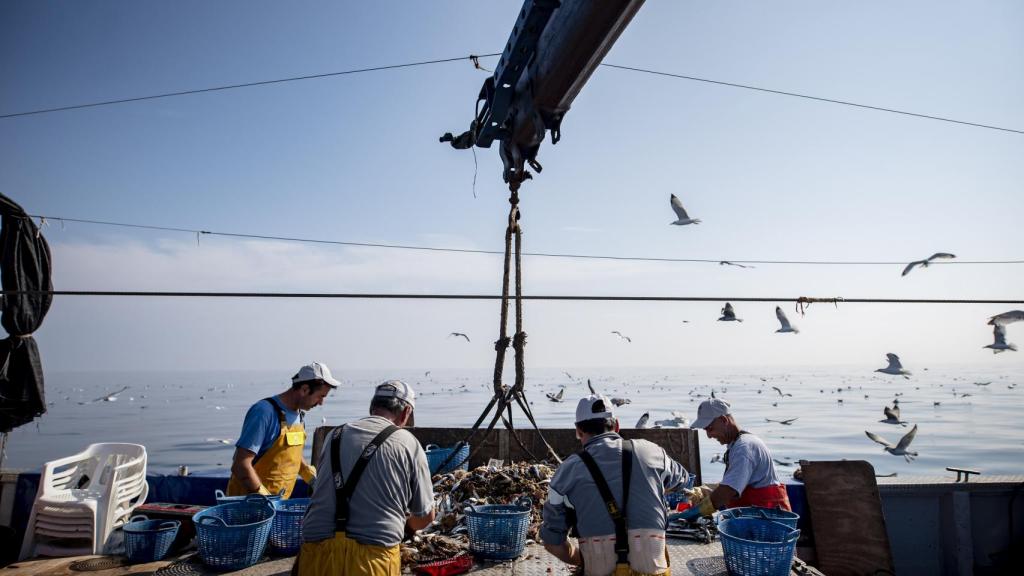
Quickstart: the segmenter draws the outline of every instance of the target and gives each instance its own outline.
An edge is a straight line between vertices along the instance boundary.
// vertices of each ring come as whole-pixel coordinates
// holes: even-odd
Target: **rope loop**
[[[509,347],[511,340],[509,337],[505,336],[500,338],[496,340],[494,346],[496,351],[501,351],[506,349]]]

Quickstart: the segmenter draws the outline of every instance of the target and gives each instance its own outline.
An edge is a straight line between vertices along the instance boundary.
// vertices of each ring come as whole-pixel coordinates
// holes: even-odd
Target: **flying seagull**
[[[884,451],[894,455],[902,455],[908,463],[918,456],[918,453],[909,451],[908,448],[916,435],[919,426],[915,425],[907,434],[905,434],[895,446],[883,438],[869,431],[864,431],[871,440],[884,446]]]
[[[883,412],[886,418],[880,421],[883,423],[892,424],[899,424],[905,426],[906,422],[900,420],[900,409],[897,403],[893,405],[895,406],[891,407],[885,406]]]
[[[726,265],[743,268],[756,268],[753,266],[740,264],[729,261],[720,261],[719,264],[722,265]]]
[[[727,302],[721,311],[722,316],[717,320],[722,321],[733,321],[742,322],[743,320],[736,317],[735,312],[731,304]]]
[[[649,419],[649,412],[645,412],[638,420],[635,427],[639,429],[647,428],[647,424]]]
[[[990,318],[988,322],[989,325],[1004,325],[1020,321],[1024,321],[1024,311],[1020,310],[1013,310],[999,314]]]
[[[622,339],[626,340],[626,341],[631,343],[631,338],[622,334],[622,333],[616,330],[617,331],[611,331],[612,334],[616,334],[617,335]]]
[[[956,257],[953,253],[936,253],[924,260],[920,260],[911,262],[906,266],[901,275],[901,276],[905,276],[915,267],[919,265],[925,268],[929,266],[932,261],[938,259],[952,259]]]
[[[114,392],[111,392],[92,400],[85,402],[79,402],[78,405],[83,405],[102,401],[109,402],[113,402],[117,400],[117,396],[129,388],[129,386],[124,386],[123,388]]]
[[[1006,342],[1006,329],[1004,325],[996,324],[993,328],[994,343],[990,344],[983,347],[992,349],[993,353],[997,354],[1007,350],[1017,351],[1017,347],[1015,344]]]
[[[680,200],[672,193],[670,202],[671,206],[677,217],[676,221],[669,223],[675,225],[682,225],[697,224],[701,223],[701,219],[691,219],[688,215]]]
[[[780,397],[786,396],[791,397],[793,396],[792,393],[783,393],[780,388],[773,386],[772,389],[778,393]]]
[[[451,332],[448,337],[460,337],[464,338],[467,342],[470,342],[470,339],[466,334],[457,332]]]
[[[589,390],[592,395],[597,395],[597,393],[595,389],[592,384],[590,379],[587,379],[587,385]]]
[[[876,369],[875,372],[878,372],[891,375],[901,375],[907,378],[911,373],[911,372],[903,368],[899,358],[896,354],[888,353],[886,355],[888,362],[888,366],[885,368]]]
[[[564,397],[565,388],[561,388],[557,394],[553,393],[547,393],[546,395],[548,399],[554,402],[562,402]]]
[[[798,419],[798,417],[782,420],[776,420],[765,418],[766,422],[770,422],[777,423],[784,425],[791,425],[794,421]]]
[[[781,324],[781,328],[775,331],[778,333],[786,333],[790,332],[795,334],[800,332],[799,330],[791,325],[781,307],[777,306],[776,309],[776,316]]]

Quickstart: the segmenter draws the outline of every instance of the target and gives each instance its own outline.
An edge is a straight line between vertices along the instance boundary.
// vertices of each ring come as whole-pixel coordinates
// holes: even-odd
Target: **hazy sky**
[[[540,149],[545,171],[523,187],[523,223],[527,251],[675,258],[910,261],[944,250],[967,260],[1024,259],[1024,136],[603,67],[594,74],[563,123],[563,140]],[[507,202],[496,149],[478,150],[479,171],[474,199],[472,154],[437,143],[440,133],[466,129],[484,73],[457,62],[38,115],[0,119],[0,189],[31,213],[231,232],[464,248],[501,249]],[[520,5],[516,2],[10,2],[0,3],[0,114],[65,105],[502,50]],[[1016,0],[968,2],[707,2],[648,1],[604,61],[1020,129],[1024,127],[1024,5]],[[46,369],[291,369],[316,358],[336,369],[475,368],[492,364],[498,302],[58,297],[37,336]],[[715,322],[722,303],[527,303],[528,365],[556,367],[852,364],[880,368],[886,352],[897,352],[911,369],[939,361],[1022,366],[1024,352],[992,356],[986,318],[1011,306],[815,305],[803,319],[782,302],[800,335],[775,334],[774,303],[737,303],[741,324]],[[288,291],[317,292],[499,293],[501,257],[213,238],[55,222],[43,230],[53,248],[55,288],[72,290]],[[762,266],[746,270],[716,265],[525,258],[525,291],[534,294],[1023,299],[1024,265],[939,265],[901,278],[899,266]],[[701,226],[672,227],[671,193],[679,195]],[[1024,345],[1024,326],[1010,326],[1010,339]],[[470,334],[472,343],[445,337],[453,330]]]

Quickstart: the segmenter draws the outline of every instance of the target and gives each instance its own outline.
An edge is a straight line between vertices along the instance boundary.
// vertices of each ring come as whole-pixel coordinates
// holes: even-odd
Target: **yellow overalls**
[[[268,398],[263,401],[270,402],[278,416],[280,427],[280,435],[267,451],[256,459],[253,466],[265,489],[275,495],[284,489],[283,498],[288,499],[293,491],[296,477],[302,468],[304,446],[306,438],[304,424],[301,415],[298,423],[288,427],[283,410],[272,399]],[[238,496],[250,493],[236,477],[232,476],[228,482],[227,496]]]

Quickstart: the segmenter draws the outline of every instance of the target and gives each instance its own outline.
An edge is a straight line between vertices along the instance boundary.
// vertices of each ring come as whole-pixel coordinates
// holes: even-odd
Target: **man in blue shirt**
[[[303,455],[306,437],[303,419],[304,412],[322,404],[329,392],[338,386],[339,382],[333,378],[328,367],[321,363],[315,362],[301,368],[293,378],[291,389],[272,397],[264,399],[251,406],[246,415],[233,459],[227,494],[231,496],[253,493],[277,494],[284,489],[284,498],[290,497],[298,474],[311,486],[316,475],[316,469],[306,462]]]

